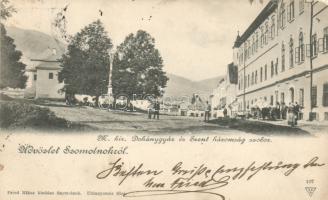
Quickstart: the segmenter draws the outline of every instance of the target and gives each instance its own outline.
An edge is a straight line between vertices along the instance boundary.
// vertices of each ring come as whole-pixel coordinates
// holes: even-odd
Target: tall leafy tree
[[[6,87],[17,88],[25,88],[27,79],[27,77],[25,74],[25,69],[26,65],[21,62],[20,61],[22,54],[20,51],[16,50],[16,46],[13,39],[7,35],[4,25],[0,23],[0,57],[1,55],[0,62],[0,87],[1,89]]]
[[[121,94],[127,95],[131,99],[134,94],[139,95],[141,94],[146,95],[151,95],[157,97],[162,96],[168,80],[168,78],[163,70],[163,61],[158,49],[155,48],[155,39],[150,34],[140,29],[136,34],[130,34],[125,38],[124,42],[117,47],[117,50],[114,56],[112,76],[112,83],[114,96]]]
[[[16,88],[25,88],[27,79],[27,76],[25,76],[25,69],[26,65],[21,62],[20,61],[22,54],[20,51],[16,50],[16,46],[13,39],[7,35],[4,25],[0,22],[0,89],[7,87]],[[10,17],[11,17],[13,12],[16,12],[15,8],[11,5],[9,5],[9,0],[0,0],[0,21],[4,21]]]
[[[112,43],[100,20],[97,20],[84,28],[73,37],[69,44],[67,53],[63,55],[61,65],[63,68],[59,75],[59,81],[64,81],[64,91],[69,94],[86,94],[98,97],[96,101],[98,103],[98,98],[102,94],[107,92],[109,73],[110,57],[109,53],[112,47]]]

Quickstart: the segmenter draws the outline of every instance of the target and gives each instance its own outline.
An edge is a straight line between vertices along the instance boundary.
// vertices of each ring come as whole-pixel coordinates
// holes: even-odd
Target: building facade
[[[55,50],[52,50],[50,55],[43,59],[32,59],[32,61],[37,62],[36,66],[27,70],[29,86],[25,90],[24,94],[25,98],[48,99],[65,99],[65,93],[60,91],[63,87],[65,83],[59,83],[58,78],[58,74],[62,68],[60,67],[60,63],[58,60],[58,56]]]
[[[233,60],[238,66],[238,85],[237,90],[238,108],[239,112],[248,112],[260,101],[272,106],[284,104],[297,103],[303,107],[301,117],[306,120],[328,120],[328,8],[324,3],[317,1],[308,2],[304,0],[274,0],[269,2],[256,18],[249,26],[243,34],[237,37],[233,47]]]
[[[212,93],[211,98],[212,117],[223,117],[223,111],[225,107],[227,110],[227,115],[231,117],[235,115],[237,111],[237,106],[236,108],[235,103],[237,100],[237,94],[238,72],[238,68],[234,63],[230,63],[227,67],[227,71],[226,76],[219,81],[218,86],[218,87],[214,89]]]

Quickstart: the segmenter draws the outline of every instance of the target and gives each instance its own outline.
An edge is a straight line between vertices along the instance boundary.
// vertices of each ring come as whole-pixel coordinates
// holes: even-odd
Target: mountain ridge
[[[30,68],[37,64],[36,62],[31,62],[30,58],[31,59],[36,59],[41,57],[50,52],[49,49],[56,48],[59,52],[56,54],[60,55],[65,52],[66,45],[47,34],[36,30],[23,29],[18,27],[8,26],[6,29],[9,36],[13,38],[17,49],[23,52],[22,61]],[[170,79],[165,90],[165,97],[177,97],[186,96],[191,97],[194,93],[203,96],[208,97],[219,82],[219,80],[224,76],[219,76],[198,81],[193,81],[187,78],[167,72],[167,75]]]
[[[50,55],[44,55],[50,52],[49,49],[56,49],[59,56],[65,52],[66,45],[47,34],[36,30],[24,29],[12,26],[6,26],[7,35],[8,35],[14,39],[14,43],[17,49],[23,53],[22,60],[24,63],[28,65],[28,68],[37,63],[31,61],[31,59],[40,59],[40,57],[46,57]]]
[[[198,81],[193,81],[187,78],[177,75],[171,73],[167,73],[167,77],[168,76],[170,80],[169,79],[166,89],[165,87],[165,92],[164,96],[167,97],[172,97],[187,96],[189,97],[193,95],[193,94],[197,94],[203,97],[208,97],[212,92],[212,90],[216,88],[219,82],[224,76],[219,76],[202,80]]]

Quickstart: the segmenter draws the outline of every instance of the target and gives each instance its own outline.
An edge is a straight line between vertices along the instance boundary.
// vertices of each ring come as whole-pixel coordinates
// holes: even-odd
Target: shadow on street
[[[276,125],[271,123],[260,121],[254,121],[239,119],[221,118],[223,119],[219,119],[211,120],[209,123],[227,127],[231,129],[233,129],[246,132],[248,133],[264,135],[285,135],[302,136],[311,135],[310,133],[297,127],[293,127],[281,125]]]

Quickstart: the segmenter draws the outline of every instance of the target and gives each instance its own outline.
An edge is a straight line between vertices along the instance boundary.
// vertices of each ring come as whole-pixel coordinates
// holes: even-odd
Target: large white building
[[[291,0],[273,0],[268,3],[242,35],[238,35],[234,44],[233,51],[233,62],[238,65],[238,87],[237,91],[238,107],[240,112],[248,112],[257,101],[266,102],[270,105],[276,105],[277,102],[286,104],[298,102],[304,108],[302,111],[304,119],[328,120],[328,10],[327,5],[319,1]]]

